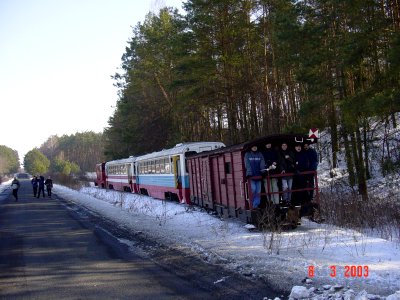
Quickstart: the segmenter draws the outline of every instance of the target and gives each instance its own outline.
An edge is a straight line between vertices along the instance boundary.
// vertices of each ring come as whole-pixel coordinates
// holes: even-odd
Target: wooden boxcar
[[[289,134],[287,135],[272,135],[235,145],[215,150],[193,155],[187,157],[188,171],[191,185],[190,196],[191,202],[202,207],[217,211],[221,215],[225,217],[237,217],[248,223],[254,223],[254,216],[251,205],[250,198],[251,198],[248,181],[246,177],[244,158],[245,153],[250,150],[252,146],[256,145],[261,152],[267,143],[271,143],[274,147],[278,147],[283,143],[287,143],[289,148],[293,150],[295,144],[306,142],[310,144],[315,142],[304,135],[297,135]],[[318,187],[316,181],[315,190],[318,198]]]

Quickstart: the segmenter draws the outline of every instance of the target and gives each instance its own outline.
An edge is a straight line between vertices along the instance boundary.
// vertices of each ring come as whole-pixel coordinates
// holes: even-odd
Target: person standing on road
[[[36,197],[38,188],[38,181],[37,176],[34,176],[31,181],[31,185],[32,183],[34,197]]]
[[[45,181],[43,176],[40,175],[38,181],[38,187],[39,187],[38,191],[37,198],[40,198],[40,194],[42,191],[43,195],[43,198],[45,198],[44,185],[44,181]]]
[[[13,191],[13,195],[15,199],[15,201],[18,201],[18,190],[20,186],[20,183],[16,177],[15,176],[11,184],[11,187]]]
[[[51,191],[53,187],[53,182],[50,176],[48,176],[48,177],[44,183],[46,185],[48,197],[51,197]]]

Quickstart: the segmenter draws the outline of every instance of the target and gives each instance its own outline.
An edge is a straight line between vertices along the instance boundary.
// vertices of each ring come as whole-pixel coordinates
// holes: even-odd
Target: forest
[[[132,34],[122,58],[121,71],[113,76],[120,93],[115,112],[109,119],[109,126],[104,130],[105,154],[109,160],[144,153],[172,146],[184,141],[221,141],[229,145],[265,135],[286,132],[307,133],[309,128],[321,128],[330,133],[330,162],[333,169],[338,163],[338,151],[344,148],[350,184],[357,185],[360,193],[366,197],[367,193],[369,142],[373,137],[370,126],[371,117],[393,127],[398,126],[394,114],[400,110],[400,2],[391,0],[357,0],[351,1],[329,0],[188,0],[183,3],[184,14],[173,8],[163,8],[157,13],[149,13],[143,22],[133,27]]]
[[[93,172],[96,164],[100,162],[104,161],[104,149],[103,134],[89,131],[70,135],[64,135],[60,137],[56,135],[50,137],[38,148],[33,149],[26,154],[24,158],[24,167],[26,171],[33,175],[50,173],[55,174],[60,174],[68,176],[72,174],[76,175],[85,172]]]
[[[35,148],[27,152],[23,159],[23,164],[24,170],[32,175],[43,174],[63,175],[65,176],[76,175],[88,172],[93,172],[96,164],[105,161],[104,150],[104,140],[103,133],[95,133],[91,131],[81,132],[69,135],[64,135],[60,137],[56,135],[49,137],[39,148]],[[20,171],[20,163],[17,151],[0,144],[0,183],[2,177],[9,177]]]

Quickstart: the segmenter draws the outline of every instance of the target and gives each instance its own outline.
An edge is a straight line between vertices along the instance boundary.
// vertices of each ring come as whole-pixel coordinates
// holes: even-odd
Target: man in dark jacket
[[[48,176],[48,177],[44,183],[46,185],[48,197],[51,197],[51,191],[53,187],[53,182],[50,176]]]
[[[282,143],[281,148],[279,152],[279,170],[281,174],[292,173],[294,172],[295,161],[294,154],[292,151],[288,150],[288,146],[287,143]],[[286,203],[291,201],[291,194],[290,190],[292,189],[293,178],[291,174],[288,176],[282,177],[282,181],[283,199]]]
[[[279,199],[278,178],[274,177],[269,177],[272,175],[277,174],[278,158],[278,153],[272,147],[272,143],[268,143],[265,145],[265,149],[262,153],[265,161],[265,167],[267,171],[267,176],[264,180],[264,184],[265,190],[268,196],[268,199],[274,203],[272,204],[279,204]],[[267,192],[272,193],[271,195]],[[269,186],[268,184],[269,181]]]
[[[15,201],[18,201],[18,190],[20,186],[20,182],[19,181],[15,176],[13,180],[11,183],[11,187],[13,191],[13,195],[15,199]]]
[[[34,176],[31,181],[32,186],[33,190],[34,197],[38,196],[37,195],[38,185],[38,181],[37,176]]]
[[[306,179],[308,175],[300,173],[309,170],[309,166],[310,164],[308,156],[302,148],[302,144],[295,144],[295,175],[293,181],[293,190],[304,189],[307,187]],[[309,202],[309,191],[297,191],[292,193],[292,204],[297,205],[302,205],[307,202]]]
[[[311,148],[310,147],[308,143],[304,143],[304,151],[309,161],[309,166],[307,170],[305,171],[317,171],[318,163],[319,163],[318,159],[318,155],[315,149]],[[314,174],[310,174],[306,176],[306,180],[307,184],[309,187],[314,189],[315,184],[314,183]],[[309,194],[310,196],[311,201],[312,200],[314,195],[314,190],[310,190]]]
[[[43,197],[44,198],[45,198],[44,185],[44,181],[45,181],[43,176],[40,176],[38,180],[38,187],[39,187],[38,191],[37,198],[40,198],[40,194],[42,191]]]

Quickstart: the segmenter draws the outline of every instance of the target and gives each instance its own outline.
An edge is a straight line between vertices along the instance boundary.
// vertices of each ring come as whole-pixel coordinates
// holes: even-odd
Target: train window
[[[155,161],[151,161],[151,174],[155,174],[156,172],[156,166]]]
[[[155,173],[157,174],[160,174],[160,161],[158,160],[155,161],[155,167],[156,165],[155,169]]]
[[[232,170],[231,172],[231,162],[225,162],[225,174],[231,174]]]
[[[161,159],[160,160],[160,173],[165,174],[165,159],[163,158]]]
[[[170,174],[171,172],[170,161],[167,157],[165,160],[165,173]]]

